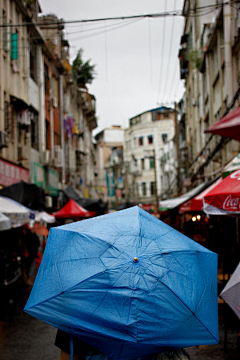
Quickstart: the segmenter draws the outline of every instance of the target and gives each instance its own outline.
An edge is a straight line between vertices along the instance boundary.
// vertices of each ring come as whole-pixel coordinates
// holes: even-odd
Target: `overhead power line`
[[[62,19],[58,21],[40,22],[29,22],[17,24],[8,23],[0,24],[0,28],[13,27],[36,26],[60,25],[79,23],[99,22],[101,21],[122,20],[142,18],[156,18],[174,16],[184,16],[182,10],[175,10],[173,11],[167,11],[160,13],[144,14],[140,15],[122,16],[110,17],[104,18],[86,19],[72,20],[66,21]],[[225,5],[231,5],[238,1],[228,1],[217,4],[203,6],[188,10],[188,16],[193,17],[199,16],[203,16],[206,14],[199,14],[197,13],[203,10],[212,9],[213,12],[217,7]]]

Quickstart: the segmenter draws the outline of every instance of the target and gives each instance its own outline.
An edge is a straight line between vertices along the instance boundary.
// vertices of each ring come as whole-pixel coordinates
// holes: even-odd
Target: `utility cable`
[[[184,16],[181,9],[176,11],[171,11],[160,13],[153,13],[140,15],[122,16],[103,18],[88,19],[72,20],[64,21],[63,19],[58,21],[41,22],[29,22],[18,24],[11,24],[13,23],[5,24],[0,24],[0,28],[11,27],[21,27],[28,26],[30,27],[54,25],[64,26],[66,24],[85,23],[105,21],[118,20],[134,19],[141,18],[155,18],[171,16]],[[208,5],[200,7],[197,7],[193,9],[189,9],[188,16],[192,17],[205,15],[206,14],[198,15],[195,12],[207,9],[212,9],[214,12],[216,8],[216,4],[212,5]],[[238,1],[225,1],[217,5],[219,6],[230,5]],[[193,14],[190,13],[193,12]]]
[[[175,18],[173,18],[172,21],[171,31],[170,38],[169,55],[168,59],[169,59],[170,62],[172,52],[173,42],[173,38],[174,28]],[[166,97],[165,87],[166,89],[167,85],[168,74],[165,78],[165,82],[163,88],[163,90]],[[176,0],[174,2],[174,9],[172,10],[175,10],[176,6]],[[165,100],[164,98],[163,100]]]
[[[163,58],[164,50],[165,34],[165,17],[163,20],[162,38],[162,48],[160,60],[160,67],[159,82],[157,96],[157,104],[158,102],[158,101],[160,93],[161,84],[162,78],[162,71],[163,65],[161,60],[165,58]],[[168,0],[165,0],[164,11],[166,11],[167,1]],[[163,62],[164,64],[164,59]]]

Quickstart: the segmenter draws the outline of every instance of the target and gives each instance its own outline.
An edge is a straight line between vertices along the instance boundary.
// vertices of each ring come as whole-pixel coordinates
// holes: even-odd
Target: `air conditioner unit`
[[[52,100],[52,106],[55,108],[59,107],[58,106],[58,101],[57,97],[53,97]]]
[[[7,147],[7,132],[5,131],[0,131],[0,149],[5,148],[3,147]]]
[[[57,144],[54,148],[54,165],[57,167],[62,167],[63,165],[63,149],[58,145]]]
[[[48,165],[50,161],[50,150],[44,150],[46,151],[42,151],[41,154],[41,163],[44,165]]]
[[[23,145],[24,146],[18,146],[18,161],[25,160],[27,160],[29,157],[29,152],[27,147]]]

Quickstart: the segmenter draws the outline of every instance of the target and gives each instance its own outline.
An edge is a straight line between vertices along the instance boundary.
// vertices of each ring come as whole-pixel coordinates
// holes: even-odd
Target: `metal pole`
[[[177,111],[176,102],[174,103],[175,111],[175,116],[174,120],[175,124],[175,143],[176,147],[177,163],[177,190],[178,196],[180,193],[180,176],[179,155],[179,139],[178,126],[178,122],[177,115],[178,115]]]
[[[155,189],[156,205],[156,212],[158,216],[159,214],[159,205],[157,184],[157,178],[156,163],[156,156],[155,149],[153,149],[154,166],[154,175],[155,185]]]

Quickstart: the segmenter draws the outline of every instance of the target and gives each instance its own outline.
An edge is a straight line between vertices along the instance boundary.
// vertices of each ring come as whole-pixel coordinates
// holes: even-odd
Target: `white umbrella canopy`
[[[11,229],[11,220],[5,215],[1,213],[0,214],[0,231],[7,230]]]
[[[35,221],[40,222],[41,220],[47,223],[55,223],[56,221],[55,217],[52,215],[51,215],[44,211],[40,212],[36,211],[35,214]]]
[[[0,212],[6,215],[11,221],[12,228],[13,227],[20,226],[26,223],[30,220],[30,216],[31,210],[19,203],[11,199],[6,197],[0,196]]]
[[[220,295],[228,304],[233,310],[240,319],[240,262],[233,274],[220,294]]]

